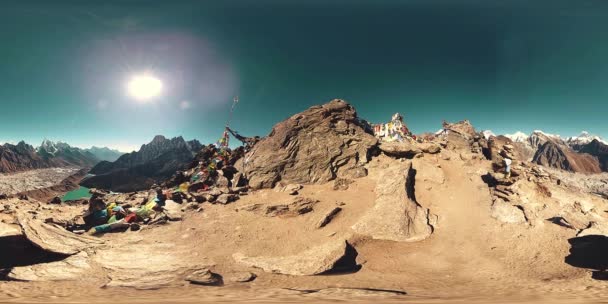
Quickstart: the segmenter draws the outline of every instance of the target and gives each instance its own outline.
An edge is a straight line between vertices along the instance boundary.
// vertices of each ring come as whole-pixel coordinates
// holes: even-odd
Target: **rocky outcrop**
[[[110,190],[120,192],[128,192],[149,189],[153,184],[162,182],[175,174],[176,171],[180,171],[185,169],[189,166],[197,152],[203,147],[197,140],[187,142],[181,137],[169,139],[159,135],[154,138],[150,143],[142,146],[139,151],[130,153],[123,155],[114,162],[102,161],[91,169],[90,173],[96,175],[82,181],[81,185],[91,188],[97,188]]]
[[[578,147],[578,152],[582,153],[586,153],[593,156],[597,157],[601,168],[604,172],[608,172],[608,145],[596,139],[594,139],[587,144]]]
[[[26,238],[38,247],[48,252],[65,255],[72,255],[80,252],[86,249],[96,247],[101,245],[105,242],[103,240],[91,237],[77,235],[66,230],[62,227],[52,224],[45,223],[38,219],[33,218],[30,214],[23,213],[18,215],[17,219]]]
[[[98,251],[93,258],[94,262],[100,265],[107,274],[110,281],[105,285],[109,287],[130,287],[138,289],[154,289],[179,284],[185,280],[188,276],[198,271],[209,269],[211,263],[193,264],[187,257],[187,253],[176,251],[175,246],[168,243],[161,244],[129,244],[119,248],[113,248]]]
[[[473,139],[476,135],[477,133],[472,125],[469,120],[465,120],[455,123],[449,123],[445,122],[443,126],[444,128],[445,129],[449,131],[449,133],[454,133],[468,140],[469,140]]]
[[[351,228],[358,233],[375,239],[410,242],[426,239],[432,234],[435,216],[430,214],[429,210],[422,207],[415,201],[414,191],[415,173],[410,162],[396,162],[383,170],[380,175],[375,189],[376,197],[375,205]]]
[[[356,252],[353,254],[354,249],[345,240],[336,240],[307,250],[295,255],[274,257],[249,257],[237,252],[233,256],[234,260],[247,266],[260,268],[267,272],[299,276],[304,276],[321,274],[333,270],[346,257],[351,256],[352,260],[344,264],[349,264],[354,267],[355,263]]]
[[[370,155],[377,144],[377,139],[370,132],[365,123],[358,118],[355,109],[345,101],[336,99],[322,106],[314,106],[275,125],[269,135],[258,142],[251,151],[246,154],[243,166],[250,185],[253,189],[264,188],[272,188],[277,182],[282,181],[286,183],[323,183],[339,177],[358,177],[366,173],[363,165],[368,162]]]
[[[565,146],[552,141],[546,141],[537,151],[533,158],[533,162],[545,166],[574,172],[585,173],[600,173],[601,171],[599,161],[591,155],[583,153],[577,153]]]
[[[17,267],[13,268],[7,276],[9,279],[23,281],[64,281],[62,280],[73,281],[80,280],[92,270],[88,260],[88,255],[86,252],[82,252],[75,255],[73,255],[63,260],[47,263],[36,264],[28,266]]]

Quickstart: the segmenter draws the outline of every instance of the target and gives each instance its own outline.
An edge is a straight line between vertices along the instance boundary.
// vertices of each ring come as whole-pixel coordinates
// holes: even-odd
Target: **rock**
[[[444,126],[443,127],[448,130],[450,134],[454,133],[468,140],[474,139],[477,134],[477,133],[472,125],[469,120],[465,120],[455,123],[448,123],[444,122]]]
[[[214,188],[212,189],[207,193],[216,197],[217,197],[222,194],[224,194],[224,192],[218,188]]]
[[[412,158],[416,155],[422,153],[422,150],[412,144],[408,142],[383,142],[379,145],[379,149],[387,155],[394,157],[401,157]]]
[[[337,99],[321,106],[314,106],[275,125],[269,135],[259,141],[245,157],[249,159],[244,174],[249,178],[249,184],[253,189],[266,188],[272,188],[280,180],[286,183],[324,183],[338,177],[343,177],[345,172],[351,169],[363,166],[367,162],[378,141],[371,133],[370,127],[359,119],[354,108],[343,100]]]
[[[217,196],[214,195],[209,193],[205,193],[201,196],[203,196],[207,202],[214,203],[217,197]]]
[[[231,186],[234,188],[238,187],[242,187],[246,185],[246,181],[242,173],[241,172],[237,172],[233,177],[231,182]]]
[[[317,223],[316,228],[319,229],[325,226],[329,223],[330,223],[333,218],[339,213],[343,210],[339,207],[335,207],[332,209],[322,217],[320,221]]]
[[[424,182],[429,182],[437,184],[443,184],[445,181],[445,175],[442,168],[435,164],[424,159],[414,159],[412,162],[412,167],[415,171],[415,183]]]
[[[322,245],[311,248],[294,255],[274,257],[248,257],[240,253],[233,254],[234,260],[242,264],[252,267],[260,268],[267,272],[298,276],[315,275],[325,273],[335,268],[340,260],[349,255],[352,256],[352,260],[347,263],[356,266],[354,261],[355,254],[349,253],[355,250],[344,240],[336,240]]]
[[[252,282],[257,276],[256,274],[249,272],[236,272],[227,276],[227,281],[229,282],[238,283]]]
[[[18,199],[23,200],[27,200],[25,201],[29,200],[29,197],[25,194],[18,194]]]
[[[207,201],[207,195],[200,193],[193,193],[192,195],[194,199],[197,203],[202,203]]]
[[[61,198],[57,196],[53,198],[49,203],[50,204],[61,204],[62,202]]]
[[[198,203],[192,202],[188,202],[183,208],[182,206],[182,211],[191,210],[197,210],[199,207]]]
[[[182,216],[181,205],[171,200],[166,200],[165,203],[165,207],[164,205],[163,210],[168,219],[172,221],[178,221],[182,220]]]
[[[68,257],[66,259],[54,262],[37,264],[28,266],[17,267],[13,268],[7,276],[9,279],[23,281],[79,281],[88,276],[88,274],[92,269],[88,261],[88,255],[85,251]]]
[[[418,148],[423,151],[422,152],[430,154],[436,154],[440,152],[441,150],[441,146],[435,143],[427,142],[429,143],[424,143],[418,144]]]
[[[368,175],[367,169],[364,167],[352,167],[354,168],[349,168],[344,170],[341,175],[342,176],[348,178],[354,178],[352,179],[364,177]]]
[[[590,235],[599,235],[608,236],[608,224],[604,223],[600,223],[593,221],[592,220],[587,228],[580,230],[576,237],[580,237]]]
[[[0,193],[0,200],[4,200],[8,199],[8,195],[3,193]]]
[[[223,281],[222,277],[218,274],[214,273],[207,269],[203,269],[195,271],[186,277],[186,281],[188,281],[193,284],[209,286],[218,286],[223,285]]]
[[[297,195],[299,190],[300,190],[304,187],[300,184],[292,184],[284,185],[280,183],[279,182],[275,188],[276,193],[277,192],[285,192],[289,194],[290,195]]]
[[[230,182],[225,176],[221,175],[219,175],[216,180],[215,185],[218,187],[228,187]]]
[[[428,209],[423,208],[414,201],[413,190],[415,180],[412,164],[408,162],[396,162],[387,167],[380,173],[375,191],[376,195],[375,205],[362,216],[352,228],[356,232],[376,239],[409,242],[423,240],[432,234],[433,228],[430,223],[433,218]]]
[[[72,255],[80,252],[86,249],[97,247],[105,243],[102,239],[81,235],[77,235],[68,231],[63,228],[53,224],[46,224],[39,220],[33,219],[30,214],[20,213],[17,218],[23,232],[28,240],[43,250],[54,253],[66,255]]]
[[[491,211],[491,216],[496,219],[504,223],[510,223],[517,224],[526,222],[526,218],[524,213],[521,209],[506,202],[501,200],[497,200],[492,204]]]
[[[265,216],[274,217],[293,217],[304,214],[313,211],[313,206],[319,202],[312,199],[301,197],[297,197],[290,203],[286,204],[270,205],[265,208]]]
[[[189,251],[179,251],[174,244],[165,242],[161,243],[147,244],[139,242],[137,243],[129,243],[114,247],[104,248],[98,249],[93,257],[94,262],[101,266],[110,280],[105,286],[110,287],[130,287],[138,289],[157,289],[163,287],[181,285],[187,276],[199,270],[208,269],[214,265],[204,260],[198,264],[193,263],[189,255]],[[197,261],[201,261],[200,257]]]
[[[216,199],[216,203],[217,203],[225,205],[229,203],[233,202],[239,199],[239,196],[235,194],[222,194]]]
[[[17,226],[11,225],[1,222],[0,223],[0,238],[7,237],[19,236],[22,235],[21,229]]]
[[[354,182],[354,181],[349,179],[343,178],[338,178],[334,181],[333,190],[346,190],[348,189],[350,184]]]

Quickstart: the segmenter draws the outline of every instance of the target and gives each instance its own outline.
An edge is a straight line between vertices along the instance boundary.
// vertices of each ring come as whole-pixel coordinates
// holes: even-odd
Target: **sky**
[[[469,119],[478,130],[490,129],[499,134],[540,129],[566,137],[585,131],[608,138],[608,1],[559,1],[415,0],[387,1],[331,0],[317,1],[267,0],[179,1],[110,0],[102,1],[59,0],[49,1],[3,0],[0,4],[0,142],[24,141],[38,146],[43,139],[60,140],[79,147],[106,146],[129,152],[150,141],[156,135],[177,136],[209,143],[218,140],[227,122],[243,135],[267,135],[274,124],[313,105],[341,97],[355,106],[360,117],[375,123],[388,121],[394,112],[400,112],[413,132],[437,131],[443,121]],[[160,95],[141,101],[128,92],[129,81],[140,75],[151,75],[163,83]],[[235,95],[240,97],[232,115],[230,109]]]

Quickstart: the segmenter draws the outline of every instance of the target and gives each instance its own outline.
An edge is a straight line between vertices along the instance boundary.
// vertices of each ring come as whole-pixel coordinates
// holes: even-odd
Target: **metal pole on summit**
[[[233,97],[233,103],[230,110],[228,119],[225,125],[225,129],[223,133],[222,138],[221,147],[224,148],[228,148],[229,146],[229,134],[228,134],[230,123],[232,119],[234,110],[239,100],[238,96]]]
[[[233,98],[233,103],[230,110],[229,115],[229,117],[227,121],[226,126],[228,128],[232,119],[233,113],[237,103],[239,102],[239,98],[238,95]]]

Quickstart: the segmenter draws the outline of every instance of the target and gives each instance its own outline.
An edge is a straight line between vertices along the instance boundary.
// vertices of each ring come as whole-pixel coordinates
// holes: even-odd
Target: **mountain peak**
[[[512,134],[505,134],[504,136],[510,139],[514,142],[526,142],[529,136],[526,134],[520,131],[518,131]]]

